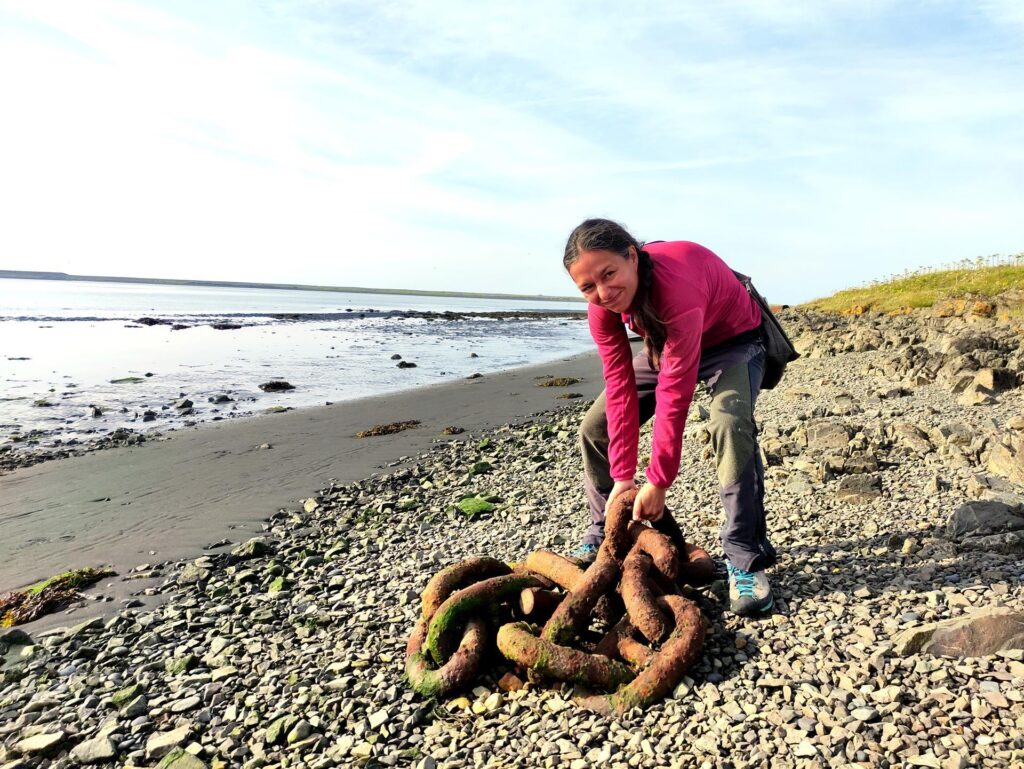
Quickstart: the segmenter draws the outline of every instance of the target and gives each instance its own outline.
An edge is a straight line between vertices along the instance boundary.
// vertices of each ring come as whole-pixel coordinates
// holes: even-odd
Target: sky
[[[560,263],[567,235],[584,217],[603,216],[623,222],[639,240],[696,240],[750,276],[772,302],[799,302],[910,269],[1024,250],[1024,7],[1019,0],[904,2],[861,0],[576,1],[352,0],[121,2],[117,0],[0,0],[0,268],[88,274],[562,295],[576,291]]]

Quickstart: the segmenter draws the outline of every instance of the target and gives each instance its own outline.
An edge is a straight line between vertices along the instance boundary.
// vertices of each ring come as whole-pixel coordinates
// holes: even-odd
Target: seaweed
[[[417,427],[421,422],[418,420],[408,420],[384,424],[376,425],[368,429],[356,433],[355,437],[360,438],[374,437],[393,434]]]

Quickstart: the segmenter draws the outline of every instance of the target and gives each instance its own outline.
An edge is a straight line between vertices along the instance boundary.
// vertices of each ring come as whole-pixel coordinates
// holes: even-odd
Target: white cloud
[[[0,97],[14,118],[0,123],[0,207],[9,214],[0,242],[5,267],[170,276],[553,293],[571,291],[558,262],[564,235],[583,216],[601,214],[623,219],[648,238],[688,238],[704,242],[779,294],[802,299],[891,268],[1020,247],[1024,229],[1009,212],[1021,198],[1024,67],[1009,54],[1014,33],[992,23],[1012,15],[1012,5],[912,7],[896,3],[650,3],[637,10],[611,3],[346,2],[241,6],[179,3],[161,10],[109,0],[101,3],[0,3],[0,73]],[[961,16],[976,26],[960,33]]]

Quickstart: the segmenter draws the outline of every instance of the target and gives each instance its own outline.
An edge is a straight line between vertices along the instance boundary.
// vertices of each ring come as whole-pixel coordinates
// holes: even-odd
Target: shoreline
[[[60,612],[24,626],[39,629],[112,613],[129,596],[152,585],[157,578],[123,581],[132,569],[166,563],[203,553],[215,541],[241,542],[260,530],[260,525],[281,508],[301,509],[301,501],[332,482],[345,483],[364,479],[410,459],[440,441],[471,439],[479,431],[522,421],[580,399],[561,401],[557,397],[570,391],[593,399],[604,387],[597,353],[589,353],[487,375],[256,418],[205,424],[132,447],[119,447],[44,462],[0,476],[0,536],[8,555],[0,566],[0,591],[19,588],[76,567],[110,565],[120,576],[101,585],[110,602],[88,604],[69,618]],[[378,424],[419,419],[419,427],[390,435],[357,440],[355,433]],[[536,379],[547,376],[580,378],[571,388],[538,387]],[[461,427],[465,432],[449,437],[440,434],[446,426]]]
[[[41,331],[8,350],[7,397],[0,398],[0,425],[9,435],[0,439],[0,477],[17,469],[119,446],[132,445],[199,424],[248,419],[270,412],[345,403],[371,394],[371,388],[385,393],[451,383],[476,373],[489,376],[521,366],[537,365],[591,349],[574,339],[586,330],[571,312],[446,312],[370,310],[374,321],[393,321],[400,325],[359,339],[350,360],[335,350],[346,350],[360,330],[320,328],[311,322],[336,318],[334,313],[255,313],[253,317],[272,318],[277,323],[179,324],[166,317],[141,317],[121,331],[117,321],[96,320],[120,334],[104,339],[120,353],[103,371],[81,361],[68,367],[52,355],[53,339]],[[509,319],[523,322],[528,338],[534,321],[550,338],[531,348],[495,347],[492,340],[509,333],[501,323]],[[453,322],[467,319],[497,323],[460,338]],[[52,370],[33,360],[31,343],[50,351]],[[57,338],[69,345],[89,344],[78,327]],[[264,390],[265,383],[284,380],[295,386]],[[199,326],[230,329],[253,327],[236,334]],[[335,375],[339,359],[347,375],[340,379]],[[419,321],[410,331],[403,331],[401,323]],[[577,330],[562,335],[560,327],[570,324]]]

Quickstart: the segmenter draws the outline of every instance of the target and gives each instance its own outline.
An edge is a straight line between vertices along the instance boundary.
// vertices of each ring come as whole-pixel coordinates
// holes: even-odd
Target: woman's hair
[[[650,254],[643,250],[643,244],[636,240],[622,225],[608,219],[587,219],[575,228],[569,236],[565,249],[563,264],[567,271],[578,259],[583,251],[609,251],[628,259],[630,246],[635,247],[638,257],[638,284],[632,314],[645,333],[645,349],[651,368],[658,369],[667,333],[664,323],[656,316],[650,296],[654,267]]]

